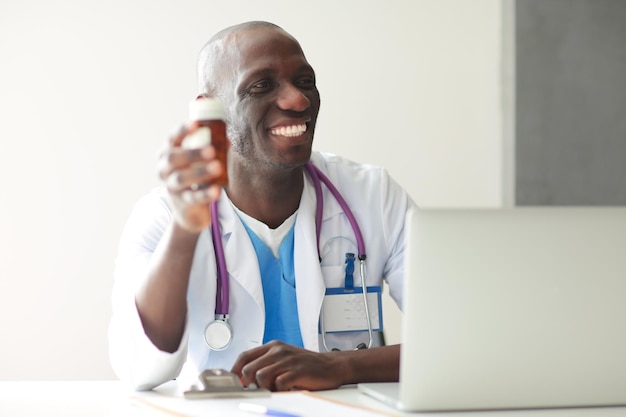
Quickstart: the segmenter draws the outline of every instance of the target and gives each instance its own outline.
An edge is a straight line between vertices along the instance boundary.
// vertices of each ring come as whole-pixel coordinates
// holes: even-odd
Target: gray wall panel
[[[516,205],[626,205],[626,0],[517,0],[516,5],[516,126],[515,130],[516,170]]]

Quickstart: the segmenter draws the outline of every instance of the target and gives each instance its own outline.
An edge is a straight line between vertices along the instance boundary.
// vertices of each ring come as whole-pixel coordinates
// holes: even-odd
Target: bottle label
[[[182,147],[188,149],[202,148],[211,144],[211,131],[209,127],[200,127],[194,132],[186,136],[182,143]]]

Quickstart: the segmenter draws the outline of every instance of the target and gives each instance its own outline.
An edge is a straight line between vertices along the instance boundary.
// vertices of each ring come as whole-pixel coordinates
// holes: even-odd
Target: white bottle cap
[[[190,120],[226,120],[226,114],[225,109],[222,103],[219,99],[215,98],[201,97],[190,102],[189,107],[189,114]]]

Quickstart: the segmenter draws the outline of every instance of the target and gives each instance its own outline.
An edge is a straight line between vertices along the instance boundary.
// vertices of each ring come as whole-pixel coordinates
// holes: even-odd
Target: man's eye
[[[315,87],[315,81],[313,78],[307,77],[299,80],[298,81],[298,86],[301,88],[307,89],[311,89]]]
[[[252,85],[249,89],[250,93],[255,94],[262,93],[268,91],[271,87],[271,82],[267,80],[263,80],[256,83]]]

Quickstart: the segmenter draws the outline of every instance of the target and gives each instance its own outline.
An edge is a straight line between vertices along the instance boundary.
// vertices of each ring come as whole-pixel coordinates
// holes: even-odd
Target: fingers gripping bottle
[[[221,101],[216,98],[202,97],[192,101],[189,106],[189,115],[194,124],[195,130],[193,127],[191,133],[182,141],[182,148],[199,148],[211,145],[215,148],[217,159],[223,163],[225,168],[221,176],[215,182],[221,185],[226,185],[228,181],[226,166],[228,149],[230,144],[226,135],[226,114],[225,109]]]

